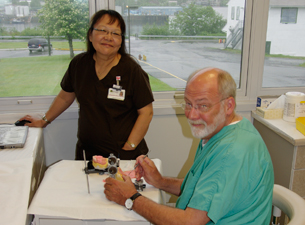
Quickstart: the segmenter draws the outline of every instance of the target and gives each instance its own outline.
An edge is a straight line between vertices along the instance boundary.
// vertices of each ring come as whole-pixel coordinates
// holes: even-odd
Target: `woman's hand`
[[[19,119],[19,121],[23,120],[27,120],[31,122],[30,123],[26,123],[24,124],[25,126],[34,127],[39,127],[43,128],[47,126],[49,124],[45,121],[41,119],[43,118],[38,118],[30,116],[31,115],[27,115]]]

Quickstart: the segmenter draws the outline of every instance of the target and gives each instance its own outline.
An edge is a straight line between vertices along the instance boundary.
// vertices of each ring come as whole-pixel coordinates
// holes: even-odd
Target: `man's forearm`
[[[157,203],[143,196],[140,196],[134,201],[133,210],[137,213],[142,216],[153,224],[158,225],[166,225],[170,224],[173,225],[198,224],[203,225],[209,222],[209,219],[206,211],[196,210],[197,209],[188,208],[184,210],[163,205]]]
[[[134,201],[134,204],[132,209],[137,213],[145,218],[153,224],[157,225],[162,224],[173,224],[173,222],[177,217],[177,213],[175,213],[176,209],[177,211],[178,209],[173,208],[163,205],[158,204],[147,198],[143,196],[141,196]]]
[[[162,181],[157,184],[153,185],[157,188],[174,195],[179,196],[181,191],[181,187],[183,180],[183,179],[174,178],[168,177],[162,177]]]

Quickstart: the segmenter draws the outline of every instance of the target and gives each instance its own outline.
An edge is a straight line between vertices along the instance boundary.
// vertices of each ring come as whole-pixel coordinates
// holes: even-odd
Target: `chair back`
[[[282,186],[276,184],[274,185],[273,194],[273,198],[272,203],[274,207],[275,205],[275,210],[277,210],[276,208],[280,209],[282,211],[288,216],[290,220],[288,224],[289,225],[305,225],[305,200],[297,194],[290,190]]]

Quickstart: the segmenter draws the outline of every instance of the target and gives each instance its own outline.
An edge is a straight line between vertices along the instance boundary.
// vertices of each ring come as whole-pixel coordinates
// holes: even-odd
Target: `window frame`
[[[298,12],[298,8],[296,7],[282,7],[281,10],[281,14],[280,23],[285,24],[296,24],[297,22]],[[295,20],[293,22],[289,20],[291,19],[290,17],[290,13],[288,13],[288,21],[283,21],[284,16],[283,15],[283,11],[286,10],[290,10],[294,9],[296,10],[295,15]]]
[[[255,109],[257,96],[264,95],[279,95],[292,90],[289,87],[285,88],[280,87],[276,88],[262,88],[266,36],[268,19],[269,4],[269,0],[246,0],[245,14],[244,23],[244,33],[242,55],[240,87],[237,91],[237,111],[250,111]],[[42,113],[47,111],[55,96],[24,96],[22,97],[18,97],[0,98],[0,114],[15,113],[29,114],[30,113],[42,112]],[[154,105],[154,115],[183,114],[180,104],[183,100],[183,91],[153,92],[155,100]],[[89,10],[104,8],[115,8],[115,4],[112,0],[110,5],[108,5],[108,0],[96,0],[98,4],[92,0],[89,4]],[[78,117],[78,106],[75,101],[60,117],[63,118],[67,118]],[[294,87],[294,91],[305,92],[305,87]]]

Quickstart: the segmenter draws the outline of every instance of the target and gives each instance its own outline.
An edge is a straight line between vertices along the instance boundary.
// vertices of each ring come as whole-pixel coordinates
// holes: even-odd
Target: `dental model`
[[[93,156],[92,160],[92,164],[95,169],[102,170],[106,169],[108,166],[108,158],[105,158],[101,156],[96,155],[94,156]]]

